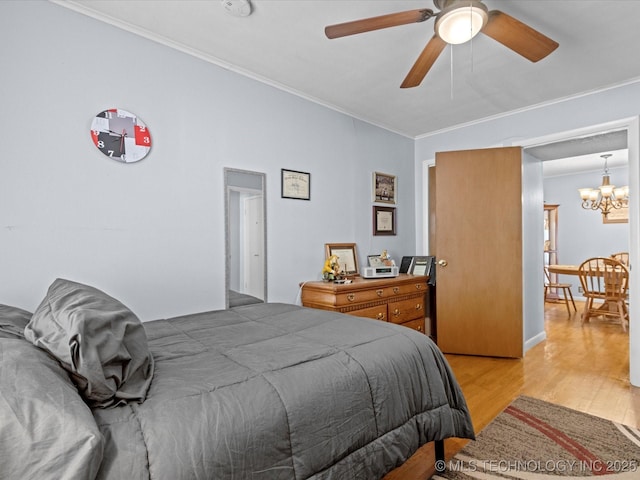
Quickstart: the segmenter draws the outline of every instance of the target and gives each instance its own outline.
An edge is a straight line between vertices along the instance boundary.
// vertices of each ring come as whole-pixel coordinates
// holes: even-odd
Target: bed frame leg
[[[435,469],[437,473],[443,473],[445,470],[445,459],[444,440],[437,440],[434,442],[435,454]]]

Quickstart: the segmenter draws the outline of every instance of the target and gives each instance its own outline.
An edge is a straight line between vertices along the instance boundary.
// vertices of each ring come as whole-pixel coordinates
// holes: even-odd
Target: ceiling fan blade
[[[517,53],[533,62],[537,62],[545,57],[555,50],[559,45],[558,43],[511,16],[495,9],[494,11],[489,12],[489,19],[482,32]]]
[[[407,24],[422,22],[432,17],[435,13],[430,9],[418,9],[408,11],[400,12],[364,19],[333,25],[325,27],[325,33],[327,37],[331,39],[386,28]]]
[[[434,35],[427,44],[421,53],[401,85],[401,88],[409,88],[418,86],[422,81],[447,44],[439,36]]]

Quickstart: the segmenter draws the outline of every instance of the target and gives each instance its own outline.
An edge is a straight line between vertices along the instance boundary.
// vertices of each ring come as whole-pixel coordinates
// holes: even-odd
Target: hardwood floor
[[[480,431],[514,399],[520,395],[527,395],[632,426],[640,427],[640,389],[629,384],[629,354],[628,335],[617,322],[597,318],[582,326],[580,315],[585,303],[576,302],[578,312],[569,317],[563,303],[545,305],[545,328],[547,339],[527,351],[523,359],[508,359],[454,355],[446,356],[460,384],[468,404],[476,433]],[[429,445],[420,450],[404,465],[385,476],[383,480],[427,479],[432,473],[424,466],[433,464],[433,446]],[[445,455],[447,460],[463,447],[466,441],[457,439],[450,439],[445,442]]]

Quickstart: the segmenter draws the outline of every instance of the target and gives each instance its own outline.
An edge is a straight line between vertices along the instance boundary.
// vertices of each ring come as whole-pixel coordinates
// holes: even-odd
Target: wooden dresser
[[[331,282],[315,281],[303,283],[301,295],[302,305],[306,307],[335,311],[357,316],[392,322],[420,331],[425,333],[425,311],[428,276],[401,274],[397,278],[367,279],[359,277],[354,278],[350,284],[336,284]]]

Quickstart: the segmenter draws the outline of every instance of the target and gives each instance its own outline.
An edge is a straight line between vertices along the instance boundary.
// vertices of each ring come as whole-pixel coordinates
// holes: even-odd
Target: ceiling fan
[[[506,13],[496,10],[491,11],[479,0],[433,0],[435,6],[440,10],[437,14],[429,8],[411,10],[327,26],[325,30],[326,36],[330,39],[413,23],[423,22],[435,16],[435,33],[423,50],[402,83],[401,88],[415,87],[420,84],[447,44],[459,44],[468,41],[480,32],[492,38],[522,56],[533,62],[543,59],[558,47],[558,43]]]

